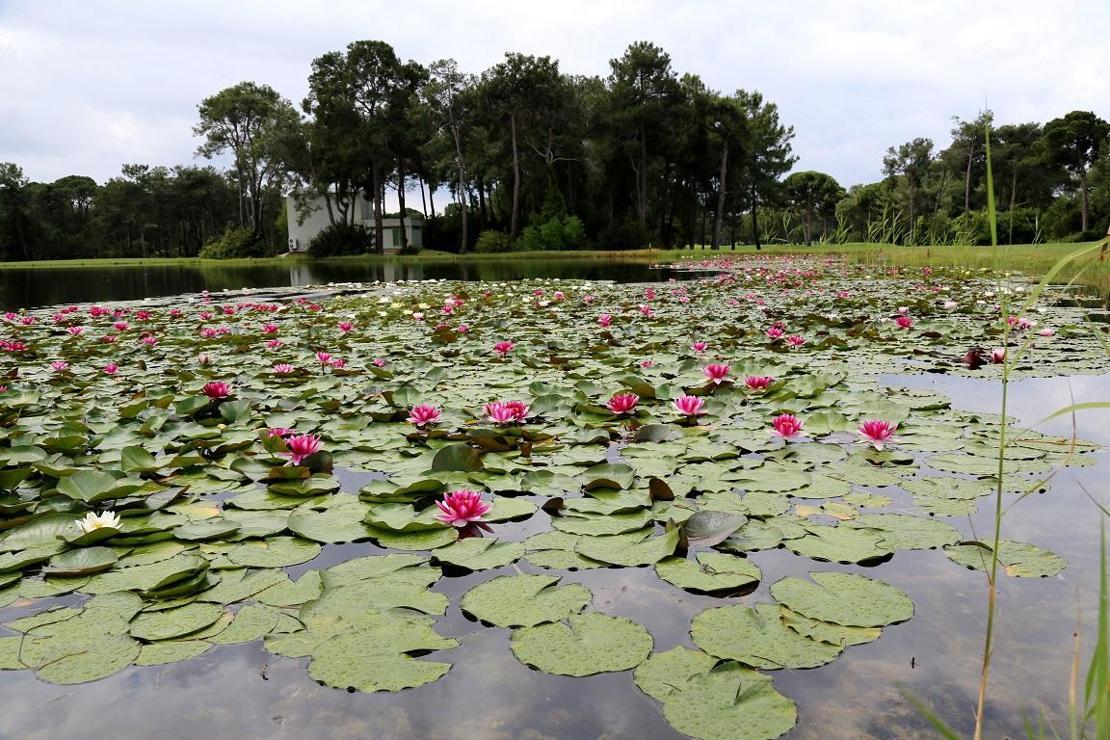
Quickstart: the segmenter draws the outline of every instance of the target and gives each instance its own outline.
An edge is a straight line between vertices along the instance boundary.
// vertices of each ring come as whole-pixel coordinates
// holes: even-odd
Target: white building
[[[312,239],[321,231],[330,225],[326,204],[322,197],[308,200],[303,208],[299,208],[293,195],[286,196],[288,231],[288,248],[290,252],[306,252]],[[373,206],[360,191],[353,202],[354,216],[353,222],[374,231]],[[387,250],[401,249],[401,220],[397,218],[383,218],[383,246]],[[409,247],[422,248],[422,217],[406,216],[405,221],[405,228]]]

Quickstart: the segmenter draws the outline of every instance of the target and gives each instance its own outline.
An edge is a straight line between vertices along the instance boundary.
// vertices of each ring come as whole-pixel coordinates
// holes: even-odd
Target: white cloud
[[[785,121],[795,126],[799,167],[826,170],[846,184],[875,179],[886,147],[922,135],[946,144],[951,115],[971,117],[988,101],[1000,121],[1045,120],[1079,107],[1110,115],[1110,4],[1102,0],[1057,0],[1049,6],[1037,0],[863,0],[774,2],[562,0],[555,2],[332,2],[191,0],[187,2],[47,2],[0,0],[0,161],[17,161],[31,178],[46,180],[77,172],[103,180],[118,173],[121,163],[140,161],[167,165],[192,161],[196,143],[190,131],[199,99],[244,78],[269,83],[296,103],[304,96],[309,65],[313,57],[359,38],[385,38],[404,56],[425,62],[451,55],[470,71],[480,71],[511,50],[556,56],[566,72],[603,75],[628,43],[644,38],[669,50],[677,70],[697,72],[716,89],[756,88],[779,104]]]

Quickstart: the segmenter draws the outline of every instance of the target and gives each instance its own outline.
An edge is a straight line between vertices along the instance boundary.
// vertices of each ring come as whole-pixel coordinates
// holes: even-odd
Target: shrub
[[[627,220],[620,223],[616,223],[600,232],[597,237],[597,248],[603,250],[617,250],[645,248],[652,243],[653,235],[649,229],[635,220]]]
[[[372,251],[374,247],[374,241],[373,232],[362,224],[356,225],[345,223],[338,223],[328,226],[321,231],[308,243],[308,253],[314,257],[327,257],[337,255],[362,254]]]
[[[540,223],[534,224],[524,229],[517,245],[520,249],[528,251],[559,250],[580,248],[583,244],[585,236],[585,231],[581,220],[574,216],[556,216]]]
[[[484,230],[479,236],[475,247],[477,252],[482,253],[496,253],[507,252],[509,249],[509,238],[506,232],[495,230]]]
[[[203,246],[199,253],[200,258],[215,259],[228,259],[272,256],[275,251],[248,227],[229,228],[222,235],[211,240]]]

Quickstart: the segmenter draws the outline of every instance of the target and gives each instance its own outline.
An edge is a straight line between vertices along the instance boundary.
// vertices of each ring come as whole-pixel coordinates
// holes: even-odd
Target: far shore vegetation
[[[1026,267],[1052,263],[1067,245],[1101,240],[1110,221],[1110,123],[1094,111],[1061,111],[1049,121],[994,121],[990,111],[966,111],[952,118],[949,143],[917,136],[876,154],[874,183],[843,184],[827,173],[800,169],[791,122],[783,120],[770,92],[713,90],[693,71],[675,69],[667,51],[649,42],[633,43],[596,75],[568,75],[555,58],[511,52],[485,71],[465,71],[453,60],[401,60],[388,42],[367,40],[321,55],[307,68],[308,95],[296,104],[262,81],[243,81],[200,100],[194,127],[200,157],[231,166],[125,163],[119,176],[100,182],[76,173],[51,182],[34,182],[16,162],[0,163],[0,260],[38,265],[41,261],[152,258],[269,258],[287,251],[287,196],[324,201],[329,225],[306,246],[315,257],[384,252],[381,223],[384,218],[422,219],[422,247],[438,253],[571,253],[580,259],[593,250],[626,250],[632,260],[649,244],[670,251],[681,247],[801,244],[858,255],[876,251],[857,243],[944,247],[940,261],[977,266],[990,261],[965,248],[990,244],[984,128],[989,128],[999,244],[1037,244],[1035,253],[1020,248],[1010,256]],[[937,254],[902,253],[891,246],[881,258],[931,264]],[[371,229],[355,217],[359,194],[371,202]],[[660,260],[683,255],[662,250]]]

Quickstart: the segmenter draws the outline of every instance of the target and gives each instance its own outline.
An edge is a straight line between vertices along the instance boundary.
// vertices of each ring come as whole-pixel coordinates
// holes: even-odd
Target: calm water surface
[[[453,602],[437,631],[460,639],[461,647],[436,657],[455,664],[444,680],[395,694],[351,693],[317,685],[307,674],[306,661],[269,655],[260,645],[217,646],[197,660],[153,668],[131,668],[99,682],[77,686],[50,686],[26,671],[0,674],[0,736],[25,738],[142,737],[178,738],[307,737],[436,738],[677,738],[663,719],[658,705],[637,691],[630,672],[582,678],[555,677],[528,669],[512,658],[508,630],[482,627],[466,619],[457,608],[458,597],[475,584],[512,568],[441,580],[435,587]],[[939,551],[903,551],[878,567],[830,566],[879,578],[907,591],[917,605],[915,618],[887,629],[877,642],[849,648],[835,662],[817,669],[776,672],[776,687],[799,704],[799,721],[790,738],[879,738],[932,737],[929,728],[897,691],[903,685],[963,732],[971,730],[986,600],[984,575],[957,567]],[[991,687],[987,737],[1023,736],[1023,717],[1044,712],[1063,730],[1074,631],[1082,631],[1084,661],[1089,654],[1097,611],[1098,515],[1079,487],[1105,493],[1110,457],[1100,452],[1097,465],[1064,471],[1048,494],[1029,497],[1005,517],[1004,536],[1051,548],[1070,562],[1061,575],[1048,579],[1000,578],[999,629]],[[687,632],[691,618],[702,609],[722,604],[770,601],[769,585],[780,577],[829,568],[780,549],[751,555],[766,577],[756,592],[726,600],[686,593],[659,580],[650,569],[612,569],[566,574],[564,582],[581,582],[593,591],[596,610],[633,619],[651,631],[658,651],[691,644]],[[1011,409],[1031,422],[1076,399],[1110,398],[1110,375],[1065,379],[1020,381],[1011,385]],[[932,388],[951,396],[960,408],[987,411],[997,409],[997,384],[968,378],[884,376],[887,384]],[[312,568],[382,551],[371,543],[327,546]],[[1110,445],[1110,413],[1094,412],[1079,419],[1080,436]],[[527,522],[497,526],[498,537],[515,541],[548,527],[541,511]],[[972,519],[947,519],[969,536],[989,530],[990,504],[981,498],[981,513]],[[910,498],[896,488],[880,489],[895,499],[889,511],[908,510]],[[1072,421],[1061,418],[1043,426],[1042,431],[1069,434]],[[27,611],[10,607],[0,611],[0,621],[9,621]],[[363,483],[362,476],[349,476],[343,486],[352,493]],[[294,578],[309,566],[288,569]],[[541,572],[526,563],[519,570]]]
[[[101,681],[76,687],[42,683],[29,671],[0,673],[0,738],[309,738],[677,738],[663,719],[658,704],[638,691],[629,672],[582,678],[555,677],[525,668],[509,652],[509,630],[478,626],[460,614],[457,597],[477,583],[501,573],[544,572],[520,562],[498,571],[444,578],[434,587],[453,601],[437,630],[461,640],[458,648],[435,657],[455,664],[448,676],[434,683],[395,694],[350,693],[318,685],[307,675],[307,661],[271,656],[259,644],[215,647],[197,660],[151,668],[133,667]],[[906,591],[917,604],[914,619],[886,629],[877,642],[847,649],[836,661],[817,669],[775,672],[776,687],[798,703],[799,721],[790,738],[882,738],[933,737],[929,727],[898,692],[903,685],[963,733],[971,734],[987,597],[984,574],[956,567],[941,551],[902,551],[875,568],[819,564],[781,549],[751,554],[766,578],[754,594],[724,599],[690,594],[659,580],[651,569],[605,569],[565,575],[564,582],[581,582],[594,592],[593,609],[637,620],[653,634],[657,652],[692,643],[687,632],[692,616],[714,605],[771,601],[769,585],[781,577],[832,568],[880,578]],[[1023,719],[1045,713],[1064,732],[1074,632],[1081,631],[1083,661],[1090,654],[1097,614],[1098,513],[1080,487],[1097,495],[1107,490],[1110,456],[1100,452],[1095,466],[1063,470],[1048,494],[1029,497],[1006,516],[1003,536],[1053,549],[1070,563],[1059,576],[1048,579],[1000,578],[999,621],[986,736],[1024,736]],[[673,272],[605,261],[496,261],[475,263],[297,265],[206,269],[181,267],[0,271],[0,302],[6,308],[73,302],[122,300],[208,290],[398,279],[512,279],[526,277],[567,277],[643,281],[668,279]],[[1020,381],[1011,385],[1010,407],[1016,416],[1032,423],[1073,401],[1110,399],[1110,375]],[[950,396],[958,408],[998,411],[998,383],[971,378],[889,375],[882,383],[937,390]],[[328,546],[312,564],[288,569],[291,575],[383,550],[370,543]],[[1080,437],[1110,445],[1110,412],[1096,411],[1078,417]],[[496,526],[497,537],[516,541],[548,528],[545,513],[539,512],[526,522]],[[987,535],[991,518],[989,499],[980,499],[981,512],[971,519],[947,519],[969,537]],[[877,489],[895,500],[887,511],[912,511],[910,496],[896,488]],[[1063,417],[1037,428],[1046,432],[1070,434],[1071,420]],[[0,608],[0,623],[42,609]],[[344,476],[344,490],[355,493],[365,480],[360,476]]]
[[[286,265],[206,266],[126,266],[0,270],[0,309],[11,310],[60,304],[126,300],[228,289],[304,286],[333,282],[359,282],[432,279],[470,280],[513,280],[531,278],[570,278],[635,282],[652,282],[677,277],[691,277],[694,273],[677,273],[668,269],[653,269],[645,263],[560,258],[548,260],[507,258],[469,262],[456,261],[409,263],[394,261],[367,263],[340,262],[332,263],[292,262]]]

